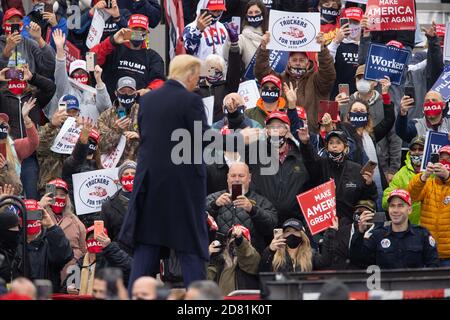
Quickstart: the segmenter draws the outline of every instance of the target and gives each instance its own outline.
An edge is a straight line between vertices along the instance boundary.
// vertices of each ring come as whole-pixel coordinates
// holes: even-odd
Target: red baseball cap
[[[249,241],[251,241],[251,238],[249,229],[240,224],[236,224],[228,230],[228,233],[229,235],[232,231],[234,227],[241,227],[243,231],[242,233],[245,238]]]
[[[225,4],[225,0],[209,0],[207,7],[207,9],[213,11],[217,10],[221,10],[225,11],[227,10]]]
[[[446,27],[445,24],[436,24],[436,33],[438,37],[444,37],[445,35],[445,31]]]
[[[128,28],[143,28],[147,30],[149,26],[149,19],[147,16],[140,14],[135,14],[131,15],[128,21]]]
[[[438,152],[439,154],[444,153],[446,153],[450,155],[450,145],[446,145],[442,147],[441,147]]]
[[[267,75],[267,76],[263,78],[261,82],[261,86],[263,86],[265,83],[270,82],[274,84],[280,89],[281,89],[281,80],[277,77],[273,75]]]
[[[58,178],[49,182],[48,184],[55,185],[57,189],[58,188],[65,190],[66,194],[67,193],[69,192],[68,185],[65,181],[59,178]]]
[[[275,111],[276,112],[272,112],[266,119],[265,124],[267,125],[271,120],[276,119],[277,119],[285,123],[290,126],[291,124],[289,118],[286,113],[283,112]]]
[[[390,193],[388,198],[387,201],[390,202],[390,200],[394,197],[398,197],[404,201],[410,206],[411,206],[411,198],[409,192],[403,189],[396,189]]]
[[[357,21],[361,21],[364,13],[362,9],[358,7],[351,7],[344,10],[343,16],[349,19],[355,20]]]
[[[305,110],[304,107],[300,106],[298,106],[296,107],[297,111],[297,114],[299,118],[300,119],[305,120],[307,119],[307,115]]]
[[[98,130],[95,128],[93,128],[90,132],[88,137],[91,138],[97,142],[95,143],[98,143],[100,138],[100,134]]]
[[[388,46],[392,46],[396,47],[400,49],[403,49],[404,47],[404,46],[401,42],[394,40],[392,40],[387,43],[385,44]]]
[[[20,16],[20,18],[21,18],[25,17],[23,15],[18,9],[14,8],[9,8],[4,14],[3,21],[2,21],[4,25],[6,21],[15,16]]]
[[[0,113],[0,120],[2,120],[4,122],[9,123],[9,116],[5,113]]]

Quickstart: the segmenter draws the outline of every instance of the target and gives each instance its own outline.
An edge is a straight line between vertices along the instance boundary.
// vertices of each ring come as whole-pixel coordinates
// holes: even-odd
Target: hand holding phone
[[[102,234],[103,234],[104,230],[104,221],[102,220],[95,220],[94,223],[94,239],[97,239],[98,236]]]
[[[95,52],[87,52],[86,55],[86,63],[87,71],[89,72],[93,72],[95,71],[95,67],[97,63],[97,59],[96,54]]]
[[[233,201],[237,199],[237,197],[242,195],[242,184],[234,184],[232,185],[232,189],[231,200]]]
[[[373,161],[369,160],[362,168],[360,172],[362,174],[363,174],[367,172],[373,173],[376,167],[377,167],[377,163]]]
[[[14,32],[18,32],[16,33],[20,34],[20,24],[14,23],[15,24],[11,24],[11,34],[13,34]]]
[[[404,95],[415,100],[415,88],[412,86],[405,86],[404,93]]]
[[[274,238],[275,239],[281,238],[283,234],[283,229],[281,228],[277,228],[273,230]]]
[[[439,154],[437,153],[432,153],[430,156],[430,161],[428,161],[434,164],[439,163]]]
[[[338,85],[339,89],[339,94],[345,94],[345,97],[349,97],[350,95],[349,88],[349,84],[340,84]]]
[[[49,194],[47,195],[52,198],[50,204],[54,204],[55,203],[55,199],[54,198],[56,194],[56,186],[53,184],[46,184],[46,189],[45,194]]]

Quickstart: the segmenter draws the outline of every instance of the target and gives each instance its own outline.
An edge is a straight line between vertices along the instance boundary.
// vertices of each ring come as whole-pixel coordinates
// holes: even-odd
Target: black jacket
[[[0,259],[0,279],[2,279],[7,283],[11,282],[12,274],[12,263],[15,257],[17,250],[17,243],[13,244],[0,241],[0,253],[3,257],[3,262],[1,262],[1,256]],[[19,232],[18,237],[21,236]]]
[[[216,221],[219,228],[218,232],[226,235],[229,229],[236,224],[240,224],[249,229],[251,237],[251,241],[252,245],[257,251],[261,253],[267,245],[267,240],[271,239],[273,235],[273,230],[277,224],[277,215],[276,210],[272,204],[267,199],[253,191],[249,191],[245,196],[252,202],[253,207],[250,213],[249,213],[242,208],[236,208],[233,204],[220,207],[218,207],[215,203],[218,198],[228,190],[224,190],[208,195],[206,202],[206,209]]]
[[[56,90],[56,86],[54,82],[47,78],[35,73],[28,83],[32,86],[36,87],[37,90],[33,89],[26,92],[23,96],[19,97],[12,94],[6,87],[0,91],[0,113],[6,113],[9,117],[9,125],[11,129],[10,134],[13,139],[16,139],[26,137],[26,129],[23,122],[22,111],[23,103],[32,98],[37,98],[36,105],[30,112],[30,117],[35,125],[40,125],[42,110],[51,100]]]
[[[43,229],[41,235],[36,239],[27,245],[28,260],[29,279],[33,280],[38,279],[47,279],[52,281],[54,293],[60,292],[61,284],[60,273],[66,264],[73,259],[73,251],[68,240],[63,231],[59,226],[55,225],[47,229]],[[13,263],[13,278],[23,275],[22,254],[22,247],[23,243],[19,243],[16,256]]]
[[[312,264],[314,270],[327,269],[331,265],[334,252],[334,248],[333,243],[336,233],[335,229],[327,229],[324,234],[324,241],[322,245],[322,252],[313,251]],[[259,271],[261,272],[274,272],[272,265],[275,253],[268,246],[264,251],[261,259]],[[275,272],[300,272],[300,269],[293,266],[293,263],[286,249],[286,262]]]
[[[125,193],[122,188],[117,192],[109,199],[105,201],[102,205],[101,215],[102,215],[104,222],[106,230],[107,228],[109,238],[113,241],[117,241],[118,235],[120,231],[123,221],[125,215],[127,211],[129,199],[123,194]]]
[[[319,185],[328,181],[333,177],[336,187],[336,206],[338,218],[342,220],[342,224],[347,224],[353,222],[353,217],[354,207],[359,200],[371,200],[376,201],[378,195],[375,182],[368,186],[360,173],[362,166],[349,160],[345,160],[341,163],[337,163],[327,158],[320,158],[313,150],[310,144],[306,145],[302,144],[301,149],[308,172],[314,173],[312,179],[315,185]],[[344,223],[343,219],[347,220],[347,223]]]
[[[272,9],[277,10],[293,12],[308,12],[309,6],[309,1],[307,0],[273,0],[272,7]]]
[[[227,70],[226,79],[217,83],[208,86],[205,81],[200,83],[198,92],[203,98],[211,96],[214,96],[214,108],[213,123],[217,122],[223,118],[223,101],[224,97],[230,93],[237,92],[239,87],[240,79],[240,65],[241,57],[239,52],[239,48],[230,47],[229,54],[228,66]]]
[[[274,206],[278,213],[278,225],[282,225],[283,222],[289,218],[298,218],[301,212],[296,198],[297,195],[307,190],[310,177],[310,171],[306,169],[303,159],[298,148],[295,143],[288,139],[290,150],[283,164],[279,163],[279,169],[275,174],[267,175],[262,170],[269,168],[270,164],[263,164],[259,158],[256,164],[248,162],[252,176],[250,189],[263,196],[269,200]],[[251,157],[246,156],[246,161],[251,162]],[[261,153],[259,151],[251,151],[252,154],[256,152]],[[249,150],[253,150],[250,146]]]
[[[228,165],[226,164],[224,159],[224,163],[220,164],[213,164],[207,165],[207,193],[208,195],[228,188],[227,181],[227,176],[229,169]]]

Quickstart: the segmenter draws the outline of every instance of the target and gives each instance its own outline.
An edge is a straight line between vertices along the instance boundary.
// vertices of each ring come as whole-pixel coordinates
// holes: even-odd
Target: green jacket
[[[411,162],[410,157],[410,153],[409,150],[406,156],[405,164],[394,176],[388,187],[384,191],[382,202],[383,209],[388,210],[388,205],[387,200],[390,193],[391,192],[396,189],[402,189],[407,190],[410,181],[416,174]],[[419,224],[420,216],[421,206],[420,202],[413,202],[412,208],[412,212],[409,217],[410,222],[417,225]]]

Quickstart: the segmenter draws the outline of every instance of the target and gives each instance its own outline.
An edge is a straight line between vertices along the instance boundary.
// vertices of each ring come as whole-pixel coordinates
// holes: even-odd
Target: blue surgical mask
[[[367,125],[368,121],[368,113],[366,112],[350,112],[349,115],[349,119],[352,124],[355,128],[359,128],[364,127]]]
[[[255,28],[258,28],[262,24],[264,19],[262,14],[258,14],[260,15],[252,16],[247,15],[247,20],[249,25]]]

